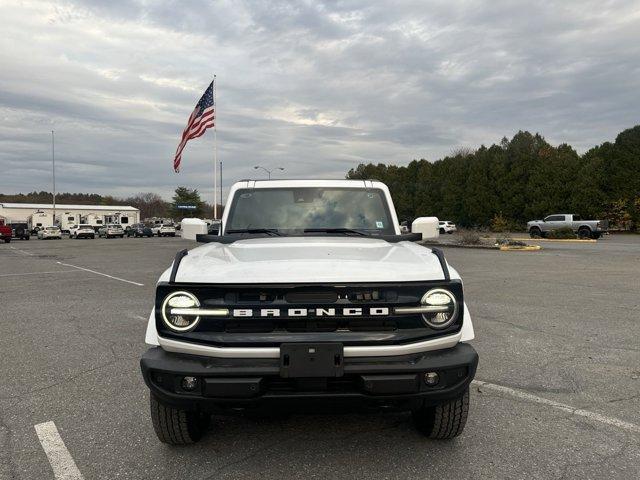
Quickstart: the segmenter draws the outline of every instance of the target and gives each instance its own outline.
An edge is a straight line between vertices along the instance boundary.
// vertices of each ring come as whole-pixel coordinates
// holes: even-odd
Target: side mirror
[[[439,221],[437,217],[419,217],[414,220],[412,224],[411,229],[412,233],[417,233],[421,234],[423,240],[430,240],[439,238]]]

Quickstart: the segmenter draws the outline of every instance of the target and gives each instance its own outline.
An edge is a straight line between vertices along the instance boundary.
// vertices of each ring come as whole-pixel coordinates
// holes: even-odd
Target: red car
[[[0,240],[4,240],[5,243],[9,243],[11,241],[12,235],[12,228],[6,225],[4,219],[0,219]]]

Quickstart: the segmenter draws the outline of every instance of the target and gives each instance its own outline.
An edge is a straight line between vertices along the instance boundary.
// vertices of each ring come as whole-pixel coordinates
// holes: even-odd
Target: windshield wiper
[[[229,234],[248,233],[251,234],[266,234],[270,236],[282,236],[277,229],[255,228],[248,229],[236,229],[228,230],[224,233]]]
[[[346,228],[308,228],[303,230],[304,233],[335,233],[349,235],[366,236],[370,236],[370,234],[364,231]]]

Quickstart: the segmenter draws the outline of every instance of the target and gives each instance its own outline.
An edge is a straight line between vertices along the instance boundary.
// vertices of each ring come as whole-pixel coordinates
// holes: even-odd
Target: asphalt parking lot
[[[0,479],[54,479],[54,472],[34,426],[53,422],[80,474],[86,479],[103,478],[160,479],[189,478],[548,478],[639,478],[640,467],[640,236],[612,236],[593,244],[546,244],[540,252],[507,252],[445,248],[447,259],[464,277],[466,299],[474,321],[480,364],[471,394],[470,417],[462,437],[447,442],[426,440],[414,429],[407,414],[318,414],[263,417],[215,417],[209,434],[195,446],[174,449],[157,442],[149,417],[148,392],[141,377],[138,360],[145,348],[143,339],[157,277],[170,263],[177,249],[195,245],[179,238],[19,241],[0,245],[1,388],[0,397]]]

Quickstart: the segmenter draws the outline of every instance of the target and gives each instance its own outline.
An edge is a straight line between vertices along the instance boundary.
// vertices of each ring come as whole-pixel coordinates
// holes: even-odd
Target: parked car
[[[462,433],[469,410],[469,387],[477,368],[478,354],[468,342],[474,338],[471,316],[464,302],[463,283],[457,271],[448,264],[442,251],[412,244],[424,239],[424,231],[402,236],[390,193],[382,182],[343,180],[242,181],[232,185],[221,235],[200,235],[198,241],[207,244],[177,253],[172,265],[159,277],[144,339],[150,347],[140,360],[143,377],[150,391],[150,417],[159,441],[178,446],[198,441],[206,431],[212,413],[260,405],[288,405],[297,401],[331,402],[334,406],[342,400],[412,411],[416,429],[432,439],[450,439]],[[417,218],[414,231],[430,225],[437,235],[437,219]]]
[[[70,234],[70,238],[77,238],[75,239],[84,238],[89,238],[94,239],[96,234],[94,229],[92,225],[86,224],[74,224],[69,227]]]
[[[573,214],[553,214],[546,217],[542,220],[534,220],[527,223],[527,228],[532,238],[543,237],[550,231],[565,228],[570,228],[577,234],[579,238],[588,238],[597,239],[608,230],[608,225],[606,221],[598,220],[583,220],[579,215]]]
[[[60,228],[56,226],[50,227],[44,227],[37,231],[37,239],[61,239],[62,237]]]
[[[454,233],[457,229],[456,225],[453,222],[449,221],[439,221],[439,233],[442,234],[446,233],[450,234]]]
[[[176,230],[174,224],[162,224],[160,225],[156,225],[151,228],[154,234],[159,237],[163,236],[167,236],[176,237]]]
[[[28,224],[24,222],[19,223],[12,223],[10,226],[12,230],[12,238],[16,239],[29,240],[30,238],[30,233],[28,228]]]
[[[120,224],[108,224],[103,226],[98,229],[98,237],[110,238],[117,237],[124,238],[124,230]]]
[[[4,219],[0,219],[0,240],[4,241],[6,243],[10,243],[12,236],[12,230],[10,226],[6,225],[5,226]]]
[[[152,237],[153,235],[151,228],[141,223],[137,224],[134,224],[125,228],[125,234],[129,237],[133,236],[134,237]]]

